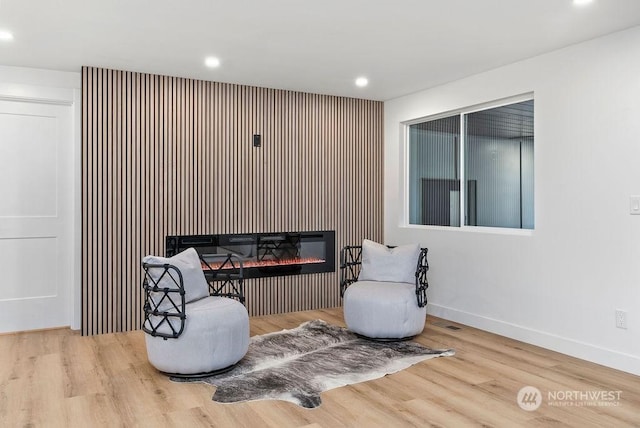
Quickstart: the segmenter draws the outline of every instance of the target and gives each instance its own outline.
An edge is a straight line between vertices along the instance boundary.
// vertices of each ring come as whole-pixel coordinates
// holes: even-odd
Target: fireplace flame
[[[325,260],[317,257],[295,257],[281,260],[272,259],[264,260],[247,260],[243,261],[244,268],[261,267],[290,266],[295,265],[310,264],[325,263]],[[222,262],[202,262],[202,269],[208,269],[217,270],[221,268],[223,264]],[[229,264],[222,269],[233,269]]]

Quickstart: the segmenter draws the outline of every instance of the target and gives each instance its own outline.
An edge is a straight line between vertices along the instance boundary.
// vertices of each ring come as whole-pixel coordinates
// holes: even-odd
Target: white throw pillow
[[[185,292],[185,304],[200,299],[209,295],[209,286],[205,278],[197,251],[193,248],[189,248],[172,257],[168,258],[149,255],[143,258],[144,263],[161,265],[166,264],[170,264],[179,269],[182,275]],[[166,275],[161,279],[160,278],[164,271],[162,268],[149,269],[149,274],[154,281],[160,281],[157,285],[161,288],[177,289],[178,287],[170,277]],[[166,310],[171,305],[167,301],[167,304],[162,304],[159,310]],[[172,294],[172,297],[176,303],[180,302],[179,294]],[[172,269],[168,272],[175,276],[176,281],[180,280]],[[162,293],[157,293],[158,296],[153,296],[154,300],[161,297]]]
[[[362,245],[362,262],[361,269],[358,280],[379,281],[394,282],[415,283],[415,274],[419,256],[421,249],[419,244],[404,245],[393,248],[365,239]]]

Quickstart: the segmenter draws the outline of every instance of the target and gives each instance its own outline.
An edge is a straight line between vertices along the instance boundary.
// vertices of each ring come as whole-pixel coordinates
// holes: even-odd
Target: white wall
[[[0,65],[0,99],[52,104],[69,105],[73,110],[73,121],[70,125],[73,129],[73,188],[67,189],[73,196],[60,198],[73,206],[65,207],[73,213],[70,220],[73,224],[69,225],[68,230],[72,230],[72,234],[66,242],[71,242],[69,250],[73,252],[73,265],[67,267],[73,280],[73,284],[68,284],[72,300],[68,306],[70,310],[68,317],[71,328],[80,329],[81,269],[81,161],[81,73],[66,72],[38,69],[4,66]]]
[[[432,314],[640,375],[640,216],[629,215],[629,195],[640,195],[640,26],[632,29],[597,39],[394,100],[385,102],[385,240],[389,245],[418,241],[429,248],[430,273],[429,310]],[[403,227],[403,153],[400,122],[529,92],[535,93],[535,229],[532,233],[507,234],[439,228]],[[614,318],[615,309],[627,310],[628,330],[616,329]]]

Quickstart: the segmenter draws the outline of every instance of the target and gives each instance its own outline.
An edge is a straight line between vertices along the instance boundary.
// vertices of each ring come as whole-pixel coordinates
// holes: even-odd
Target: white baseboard
[[[510,338],[565,354],[574,357],[640,376],[640,358],[633,355],[618,352],[582,342],[522,326],[466,312],[436,304],[428,303],[428,314],[441,318],[476,328]]]

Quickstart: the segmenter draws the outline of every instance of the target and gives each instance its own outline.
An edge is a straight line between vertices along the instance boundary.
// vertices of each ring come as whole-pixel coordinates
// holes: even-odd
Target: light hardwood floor
[[[234,404],[220,404],[210,400],[215,388],[204,384],[174,383],[154,370],[147,362],[143,335],[141,331],[85,337],[66,329],[15,334],[0,336],[0,427],[132,427],[136,426],[225,427],[295,427],[494,426],[498,427],[541,426],[611,427],[640,426],[640,378],[635,376],[468,327],[429,317],[427,327],[417,341],[433,348],[454,348],[457,355],[424,361],[398,373],[376,380],[335,389],[322,394],[323,405],[311,411],[282,401],[262,401]],[[294,313],[251,318],[251,335],[295,327],[304,321],[319,318],[338,325],[344,325],[340,308]],[[551,406],[547,398],[550,391],[621,391],[617,406],[595,405],[578,400],[557,401],[558,406]],[[516,404],[517,391],[528,384],[541,390],[544,402],[537,411],[524,411]],[[449,325],[462,327],[458,330],[449,329]]]

